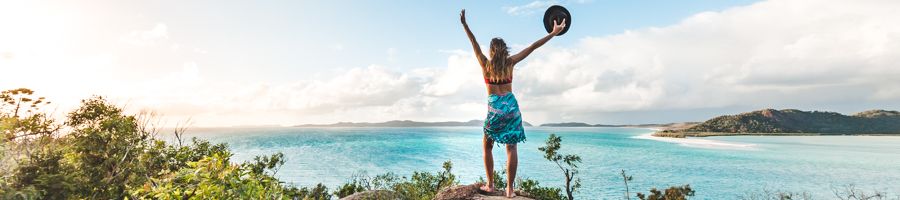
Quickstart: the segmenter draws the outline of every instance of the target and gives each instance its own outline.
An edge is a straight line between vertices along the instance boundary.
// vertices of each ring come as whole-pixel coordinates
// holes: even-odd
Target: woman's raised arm
[[[465,17],[465,11],[464,8],[461,12],[460,17],[461,22],[468,37],[473,47],[476,58],[481,66],[482,67],[484,67],[486,62],[487,62],[487,59],[480,49],[480,46],[476,40],[476,39],[471,31],[468,26]]]
[[[513,65],[523,60],[535,50],[543,45],[553,37],[560,33],[565,27],[565,18],[561,22],[557,24],[554,20],[554,26],[552,31],[546,36],[538,40],[518,53],[509,57]]]

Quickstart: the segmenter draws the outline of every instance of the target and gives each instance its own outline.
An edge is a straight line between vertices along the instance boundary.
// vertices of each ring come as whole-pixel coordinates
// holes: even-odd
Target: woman
[[[481,67],[488,94],[488,114],[484,124],[484,132],[483,145],[487,184],[481,188],[486,192],[493,192],[493,162],[492,149],[494,141],[506,145],[508,159],[507,164],[507,178],[508,182],[505,195],[510,198],[515,197],[514,187],[517,165],[517,148],[516,144],[525,140],[521,116],[516,99],[512,93],[513,67],[536,49],[544,44],[559,33],[565,28],[565,20],[557,24],[555,20],[551,33],[535,42],[517,54],[509,56],[507,44],[500,38],[492,38],[490,45],[490,60],[483,54],[473,34],[467,24],[465,17],[465,10],[461,10],[460,17],[461,22],[474,49],[475,56]]]

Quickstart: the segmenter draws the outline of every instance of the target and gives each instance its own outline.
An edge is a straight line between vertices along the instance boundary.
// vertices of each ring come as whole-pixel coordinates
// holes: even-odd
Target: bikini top
[[[501,85],[508,84],[512,82],[512,78],[511,76],[507,79],[503,79],[492,82],[492,81],[486,78],[485,77],[484,81],[486,84],[497,85]]]

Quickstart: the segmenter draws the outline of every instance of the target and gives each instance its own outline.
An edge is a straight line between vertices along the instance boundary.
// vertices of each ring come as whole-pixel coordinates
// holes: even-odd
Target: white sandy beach
[[[719,141],[706,139],[692,138],[679,138],[661,137],[653,136],[651,132],[646,134],[644,134],[632,137],[638,139],[646,139],[679,144],[683,146],[700,148],[723,149],[755,150],[758,150],[756,144],[740,143]]]

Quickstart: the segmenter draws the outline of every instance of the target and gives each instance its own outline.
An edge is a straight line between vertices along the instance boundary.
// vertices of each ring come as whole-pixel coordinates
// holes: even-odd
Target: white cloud
[[[391,62],[395,61],[397,56],[397,49],[395,48],[389,48],[386,50],[387,56],[387,60]]]
[[[334,44],[330,46],[329,47],[329,48],[335,51],[341,51],[345,49],[343,48],[345,48],[343,44],[337,43],[338,44]]]
[[[539,11],[542,11],[551,5],[558,4],[558,2],[553,0],[546,1],[544,0],[536,0],[538,1],[533,1],[527,4],[515,6],[510,6],[502,8],[509,14],[512,15],[528,15],[536,13]]]
[[[456,94],[462,89],[466,89],[470,90],[482,87],[480,83],[481,81],[481,70],[476,61],[470,52],[461,52],[453,53],[448,59],[447,69],[438,70],[432,70],[428,76],[433,77],[431,81],[425,84],[422,93],[426,95],[435,96],[446,96]]]
[[[730,107],[786,107],[879,101],[900,102],[900,44],[900,24],[894,23],[894,19],[900,19],[900,13],[894,12],[900,3],[889,1],[872,2],[846,1],[794,1],[774,0],[717,12],[699,13],[671,26],[631,30],[615,35],[585,38],[575,47],[563,48],[546,45],[517,67],[514,88],[523,108],[526,120],[538,123],[563,120],[591,121],[607,113],[702,109]],[[286,85],[248,84],[220,98],[226,104],[210,110],[229,110],[245,112],[290,112],[282,123],[353,121],[381,121],[391,119],[441,120],[463,120],[483,117],[485,93],[478,66],[470,51],[445,51],[449,55],[446,68],[424,68],[401,72],[378,66],[351,69],[342,75],[322,80],[306,80]]]
[[[558,5],[581,4],[588,3],[591,1],[589,0],[536,0],[529,3],[521,5],[511,6],[506,6],[502,8],[506,13],[515,16],[525,16],[534,14],[538,13],[542,13],[549,7],[553,5]]]
[[[594,122],[610,113],[656,112],[662,115],[673,110],[711,109],[731,107],[800,107],[812,105],[817,109],[830,110],[828,106],[845,104],[876,105],[888,109],[900,109],[900,27],[897,1],[831,1],[773,0],[716,12],[699,13],[672,25],[625,31],[621,34],[583,38],[577,45],[570,47],[553,46],[553,41],[539,49],[515,70],[514,89],[523,109],[526,121],[537,123],[566,120]],[[475,119],[483,117],[486,97],[480,69],[470,51],[449,50],[446,66],[399,71],[376,65],[348,69],[337,75],[328,77],[319,76],[287,83],[222,80],[204,76],[206,64],[194,61],[180,62],[181,67],[159,68],[170,72],[155,79],[109,84],[120,80],[102,78],[115,76],[107,74],[117,63],[117,56],[102,56],[54,74],[49,77],[79,77],[61,80],[74,83],[64,88],[92,88],[68,92],[80,95],[95,93],[109,95],[127,102],[131,107],[154,109],[175,119],[184,119],[191,115],[198,126],[225,125],[322,123],[342,121],[381,121],[395,119],[409,119],[426,121]],[[0,64],[13,72],[32,73],[57,70],[44,68],[58,64],[18,49],[12,49],[16,59],[0,60]],[[150,30],[128,34],[143,41],[160,41],[168,37],[165,24],[158,25]],[[4,85],[27,82],[24,77],[0,81]],[[388,60],[395,52],[388,49]]]
[[[606,112],[711,108],[734,106],[758,107],[797,106],[813,103],[835,104],[865,102],[870,99],[899,100],[896,89],[900,86],[900,70],[900,26],[892,19],[900,19],[900,13],[894,12],[900,3],[891,1],[866,2],[828,1],[796,1],[774,0],[717,12],[699,13],[671,26],[627,31],[623,34],[584,38],[579,47],[568,49],[543,49],[520,68],[518,90],[523,92],[523,103],[533,110],[559,115],[566,113],[588,115]]]
[[[161,41],[168,39],[168,28],[166,24],[162,23],[157,23],[152,29],[148,30],[136,30],[129,33],[121,37],[120,41],[124,43],[139,46],[150,46],[155,45]]]

